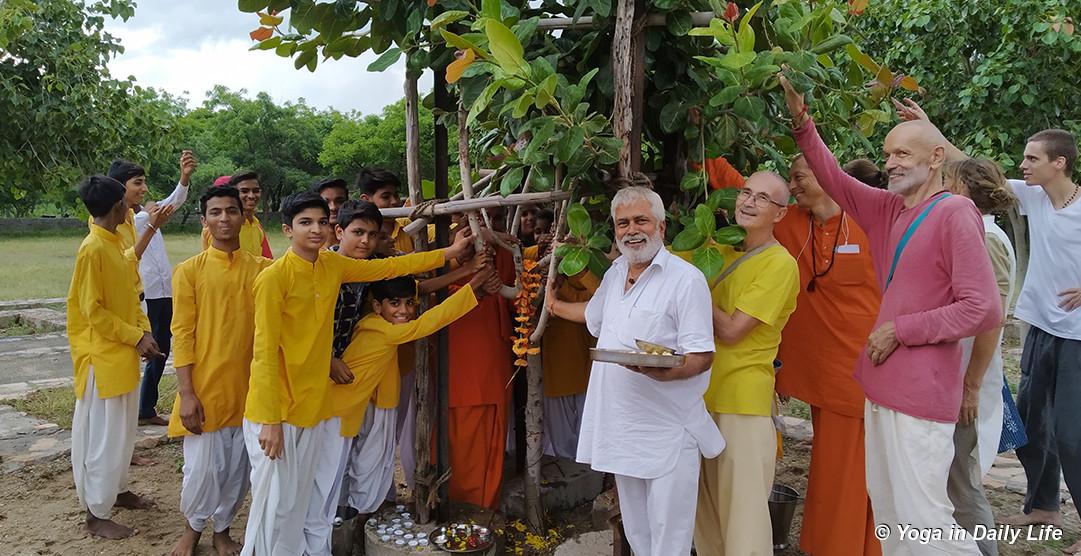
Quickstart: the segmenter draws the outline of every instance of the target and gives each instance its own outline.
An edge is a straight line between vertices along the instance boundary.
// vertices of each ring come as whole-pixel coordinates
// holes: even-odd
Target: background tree
[[[948,0],[875,0],[854,24],[866,53],[891,65],[907,68],[929,92],[918,100],[931,118],[964,151],[1000,161],[1015,176],[1027,136],[1047,127],[1061,127],[1076,133],[1081,132],[1081,103],[1077,102],[1076,68],[1081,66],[1081,43],[1069,14],[1077,15],[1077,4],[1036,0],[1011,0],[1003,2],[956,2]]]
[[[353,113],[337,121],[325,138],[318,161],[333,174],[352,181],[358,171],[365,167],[383,167],[404,178],[406,172],[405,163],[405,114],[404,99],[385,107],[381,115],[364,115]],[[431,110],[420,107],[421,164],[422,173],[425,178],[431,179],[434,168],[433,132],[434,122]]]

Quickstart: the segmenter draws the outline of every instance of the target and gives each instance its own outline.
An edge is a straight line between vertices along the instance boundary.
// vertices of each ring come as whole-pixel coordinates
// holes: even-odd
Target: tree
[[[366,115],[352,114],[336,122],[324,140],[318,161],[333,174],[349,179],[363,167],[382,167],[404,178],[405,172],[405,109],[403,100],[385,107],[381,115]],[[421,152],[421,167],[425,177],[430,179],[434,168],[433,132],[434,123],[431,111],[421,107],[420,122]]]
[[[120,151],[156,155],[162,148],[171,122],[161,98],[147,90],[135,87],[133,81],[113,79],[106,68],[107,61],[122,50],[118,40],[104,30],[105,17],[127,19],[134,14],[134,3],[129,0],[104,0],[84,3],[67,0],[9,0],[0,4],[0,111],[5,120],[0,129],[0,208],[3,212],[20,215],[29,213],[43,200],[62,208],[74,200],[71,187],[84,172],[103,171],[120,144],[126,147]],[[131,137],[149,138],[148,142],[136,145]]]
[[[1035,0],[1009,0],[997,3],[954,2],[947,0],[882,0],[872,3],[856,24],[863,46],[869,54],[889,64],[907,68],[928,91],[920,101],[929,116],[951,140],[968,153],[994,159],[1013,169],[1020,161],[1026,139],[1035,132],[1048,127],[1062,127],[1077,133],[1081,132],[1081,103],[1077,103],[1075,68],[1081,65],[1081,42],[1065,4]]]

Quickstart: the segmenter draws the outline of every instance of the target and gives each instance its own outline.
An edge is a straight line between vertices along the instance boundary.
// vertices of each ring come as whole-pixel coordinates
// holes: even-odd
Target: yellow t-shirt
[[[774,245],[746,260],[731,274],[712,288],[711,294],[714,305],[727,314],[732,314],[737,309],[760,321],[743,340],[732,346],[717,343],[709,387],[704,397],[707,408],[710,412],[766,416],[771,414],[775,380],[773,365],[781,339],[781,332],[795,308],[799,285],[798,268],[794,259],[782,245]],[[743,254],[730,246],[720,245],[726,268]]]
[[[176,266],[173,278],[172,352],[176,368],[192,365],[192,381],[195,393],[204,408],[203,432],[213,432],[222,428],[241,426],[250,371],[255,323],[253,287],[257,276],[272,261],[239,249],[231,255],[211,247]],[[169,437],[189,435],[180,418],[179,393],[175,398],[168,429]]]
[[[263,245],[265,234],[260,222],[257,217],[252,216],[251,220],[245,219],[241,227],[239,234],[241,250],[262,258],[264,254]],[[202,249],[206,250],[210,244],[210,237],[209,230],[204,227],[201,232]]]
[[[103,399],[123,395],[135,389],[140,383],[140,359],[135,347],[150,327],[147,317],[141,309],[135,277],[139,276],[126,255],[121,236],[91,223],[89,233],[80,246],[77,257],[67,300],[67,328],[73,365],[75,394],[77,398],[83,397],[90,370],[93,366],[99,397]]]
[[[366,406],[377,386],[382,388],[386,376],[398,377],[398,346],[432,334],[461,317],[477,306],[477,299],[470,285],[465,285],[442,303],[430,309],[413,321],[402,324],[391,324],[377,314],[369,314],[357,324],[352,341],[343,354],[342,359],[354,374],[354,382],[342,385],[329,381],[332,414],[341,418],[341,436],[349,438],[357,435],[362,425]]]
[[[314,263],[305,260],[290,250],[281,258],[276,260],[257,277],[254,287],[255,303],[255,335],[250,380],[244,416],[251,421],[266,424],[285,422],[298,427],[310,427],[331,416],[329,400],[327,395],[333,335],[333,313],[341,284],[347,282],[369,282],[431,270],[443,266],[445,258],[443,250],[372,260],[355,260],[330,251],[321,251]]]

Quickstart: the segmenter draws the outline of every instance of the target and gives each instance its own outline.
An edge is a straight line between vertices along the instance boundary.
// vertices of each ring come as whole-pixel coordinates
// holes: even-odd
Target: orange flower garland
[[[534,303],[539,294],[541,287],[541,275],[538,268],[538,262],[531,260],[523,260],[523,271],[520,279],[521,287],[514,301],[516,326],[515,330],[516,336],[512,338],[513,344],[513,351],[517,358],[513,365],[524,368],[528,365],[527,356],[539,354],[540,347],[530,347],[530,335],[532,331],[532,323],[536,310]]]

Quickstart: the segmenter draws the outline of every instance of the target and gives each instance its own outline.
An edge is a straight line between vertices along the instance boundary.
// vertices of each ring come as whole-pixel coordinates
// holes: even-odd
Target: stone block
[[[592,470],[589,466],[565,459],[544,456],[541,463],[541,494],[544,507],[548,512],[568,510],[593,500],[603,490],[603,475]],[[525,518],[524,477],[520,476],[506,482],[504,488],[502,510],[508,517]]]

